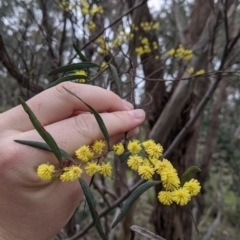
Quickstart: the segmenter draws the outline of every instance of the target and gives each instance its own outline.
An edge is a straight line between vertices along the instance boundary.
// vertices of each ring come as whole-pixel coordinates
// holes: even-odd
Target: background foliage
[[[116,68],[121,80],[122,97],[133,103],[136,107],[146,109],[147,119],[141,131],[140,138],[144,139],[149,137],[162,144],[167,152],[167,156],[181,174],[190,165],[197,165],[203,170],[197,176],[203,186],[201,195],[190,203],[190,207],[197,222],[200,234],[196,234],[188,208],[164,207],[157,202],[153,188],[144,194],[132,208],[123,223],[110,232],[110,227],[114,217],[120,208],[109,209],[109,205],[115,202],[138,182],[138,176],[126,169],[126,165],[115,162],[115,174],[112,182],[99,177],[93,182],[94,194],[98,200],[97,204],[108,239],[130,239],[129,225],[137,224],[167,239],[205,239],[238,239],[240,226],[239,183],[240,160],[239,93],[240,88],[239,81],[239,39],[240,9],[238,0],[198,0],[192,1],[182,0],[156,1],[124,0],[120,1],[108,0],[98,0],[80,1],[75,0],[53,1],[42,0],[22,1],[18,0],[6,1],[2,0],[0,6],[0,113],[18,104],[17,96],[21,96],[26,100],[45,89],[47,85],[63,75],[47,75],[57,67],[80,61],[74,52],[73,43],[77,46],[89,61],[104,66],[109,62]],[[84,202],[82,202],[67,226],[54,239],[98,239],[95,230],[88,231],[91,224],[88,210],[84,210]],[[92,70],[88,73],[91,83],[117,92],[117,87],[113,80],[114,76],[109,68],[102,73]],[[169,50],[179,48],[180,44],[186,49],[192,50],[192,57],[188,60],[168,54]],[[206,74],[198,77],[188,71],[191,66],[195,72],[203,69]],[[139,239],[144,239],[143,235],[135,235]]]

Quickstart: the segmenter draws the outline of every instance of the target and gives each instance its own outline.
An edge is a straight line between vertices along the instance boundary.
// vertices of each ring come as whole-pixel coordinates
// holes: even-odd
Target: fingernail
[[[136,110],[128,111],[128,112],[133,118],[138,119],[143,119],[145,116],[145,112],[141,109],[134,109]]]
[[[133,109],[133,105],[129,102],[123,99],[124,100],[122,100],[124,105],[129,109],[131,109],[129,110]]]

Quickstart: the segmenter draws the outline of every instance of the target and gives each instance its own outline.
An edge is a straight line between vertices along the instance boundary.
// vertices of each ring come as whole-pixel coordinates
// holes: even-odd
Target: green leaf
[[[99,67],[99,65],[93,63],[85,62],[81,62],[83,63],[79,63],[69,64],[70,65],[60,67],[55,69],[48,74],[51,75],[59,73],[63,73],[76,70],[80,70],[84,69],[89,68]]]
[[[127,151],[127,152],[122,153],[124,154],[119,155],[119,158],[121,162],[122,163],[128,159],[131,154],[131,153]]]
[[[111,64],[109,64],[110,68],[111,71],[115,82],[116,83],[117,93],[120,97],[122,96],[121,83],[121,81],[117,72],[116,68]]]
[[[106,240],[106,237],[103,231],[100,220],[98,213],[95,208],[96,208],[96,204],[92,193],[91,190],[85,181],[81,178],[80,177],[79,181],[83,191],[91,213],[91,215],[97,230],[102,239]]]
[[[126,201],[123,206],[120,213],[119,214],[113,224],[112,227],[113,228],[123,219],[134,202],[137,199],[147,190],[152,187],[156,185],[161,183],[161,181],[147,181],[147,182],[141,185],[136,189],[135,189]]]
[[[198,167],[196,166],[192,166],[188,168],[184,173],[181,178],[181,186],[183,186],[185,182],[189,181],[190,180],[192,175],[202,170]]]
[[[87,61],[86,57],[82,54],[78,47],[74,44],[73,43],[73,47],[75,51],[79,57],[82,61],[83,62],[87,62]]]
[[[30,120],[37,131],[47,144],[56,157],[62,167],[62,156],[60,151],[55,141],[51,135],[47,132],[36,117],[32,111],[21,97],[19,97],[19,99],[25,111],[28,115],[30,119]]]
[[[108,149],[110,149],[109,140],[110,140],[108,132],[106,127],[100,115],[89,105],[85,102],[79,97],[76,94],[69,90],[64,87],[63,87],[66,91],[77,98],[85,104],[89,109],[94,116],[104,136],[108,146]]]
[[[49,146],[46,143],[42,142],[35,141],[21,140],[14,140],[15,142],[25,145],[41,149],[52,152],[52,151]],[[60,148],[59,149],[61,153],[62,157],[76,164],[78,163],[67,153],[67,152]]]
[[[75,74],[77,75],[71,75],[60,78],[48,85],[47,88],[50,88],[60,83],[67,81],[78,79],[87,79],[89,78],[85,75],[79,75]]]

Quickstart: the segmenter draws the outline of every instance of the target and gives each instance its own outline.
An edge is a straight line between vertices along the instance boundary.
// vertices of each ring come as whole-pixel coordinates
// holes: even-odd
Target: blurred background
[[[93,183],[93,190],[97,200],[97,207],[102,216],[102,224],[109,240],[142,239],[150,239],[138,233],[134,239],[129,228],[133,223],[169,240],[199,240],[240,239],[240,127],[239,123],[240,113],[240,83],[239,79],[240,43],[240,2],[236,0],[148,0],[51,0],[1,0],[0,8],[0,113],[18,105],[17,97],[21,96],[26,100],[43,91],[48,84],[56,80],[60,75],[48,76],[49,72],[55,68],[72,63],[81,61],[74,52],[73,43],[77,46],[90,62],[99,63],[103,72],[97,70],[86,72],[90,81],[83,84],[94,84],[116,92],[116,85],[113,74],[107,67],[109,62],[116,68],[121,80],[122,98],[132,102],[136,108],[144,108],[147,117],[138,138],[144,140],[150,138],[163,145],[165,151],[169,151],[167,156],[181,176],[189,166],[196,165],[202,169],[195,177],[203,184],[201,194],[194,198],[189,205],[185,207],[160,205],[156,197],[161,188],[150,189],[135,203],[122,223],[111,231],[111,224],[122,203],[117,204],[117,208],[110,210],[109,206],[115,202],[139,180],[138,176],[128,170],[125,163],[115,160],[115,175],[109,180],[96,176]],[[54,239],[100,239],[94,228],[86,227],[92,220],[83,200],[66,227],[58,233]],[[195,219],[199,234],[198,234],[191,218]]]

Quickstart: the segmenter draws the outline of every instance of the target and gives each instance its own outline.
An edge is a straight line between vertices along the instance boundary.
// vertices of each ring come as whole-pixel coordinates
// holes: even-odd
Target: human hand
[[[68,221],[72,215],[83,195],[78,181],[62,183],[58,180],[52,182],[40,180],[36,173],[36,169],[40,164],[48,162],[57,165],[58,161],[52,153],[22,145],[12,141],[16,139],[36,141],[43,141],[34,128],[25,112],[21,106],[18,106],[0,115],[0,210],[1,214],[0,223],[0,239],[27,239],[42,240],[51,239]],[[116,143],[124,137],[124,133],[130,131],[130,135],[136,134],[137,128],[143,121],[145,116],[143,110],[132,110],[131,104],[123,101],[115,94],[101,88],[88,85],[83,85],[71,83],[64,83],[43,92],[28,101],[27,103],[45,128],[53,137],[59,146],[73,157],[75,151],[79,146],[91,144],[94,140],[103,138],[102,133],[94,117],[83,103],[65,91],[62,86],[72,91],[99,112],[108,130],[111,144]],[[84,181],[90,181],[87,176],[83,174]]]

